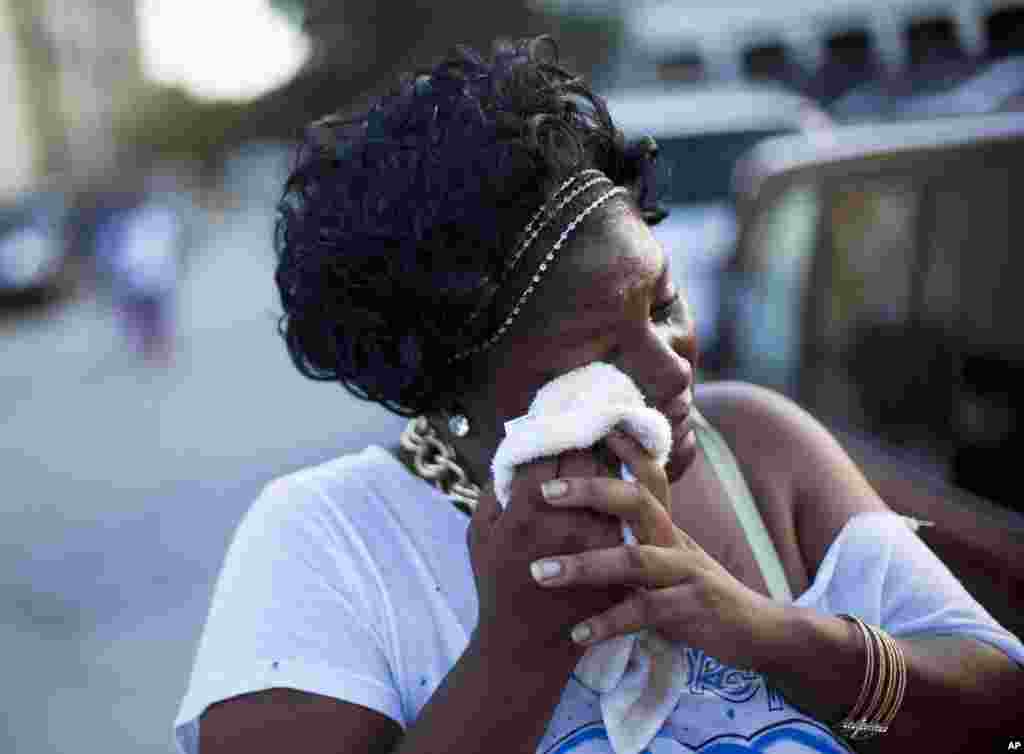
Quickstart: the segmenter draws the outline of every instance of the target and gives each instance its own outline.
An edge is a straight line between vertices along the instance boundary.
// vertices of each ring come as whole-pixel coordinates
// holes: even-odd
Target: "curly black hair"
[[[529,217],[545,201],[547,186],[582,167],[599,167],[614,183],[627,186],[636,209],[652,225],[666,214],[656,201],[655,146],[650,138],[627,146],[602,101],[581,79],[558,65],[555,42],[547,35],[523,40],[496,42],[491,62],[470,48],[459,45],[433,68],[420,68],[404,76],[366,112],[353,117],[327,116],[307,128],[279,203],[275,229],[276,281],[284,309],[277,327],[299,372],[313,380],[338,381],[352,394],[405,417],[451,408],[458,394],[476,381],[474,358],[452,365],[448,357],[497,325],[494,311],[478,318],[479,328],[467,333],[458,326],[487,303],[504,279],[504,263]],[[554,52],[549,60],[539,54],[547,43]]]

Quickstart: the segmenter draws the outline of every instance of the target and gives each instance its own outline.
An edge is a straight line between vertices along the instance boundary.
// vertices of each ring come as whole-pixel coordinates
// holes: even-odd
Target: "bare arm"
[[[476,638],[429,700],[397,750],[397,754],[417,754],[431,752],[495,752],[513,754],[534,754],[580,654],[567,638],[565,647],[544,660],[535,656],[529,666],[499,652],[491,653]]]
[[[896,638],[907,661],[907,687],[903,704],[886,735],[858,744],[858,751],[906,751],[908,742],[936,752],[973,750],[981,739],[1015,734],[1012,725],[1019,718],[1024,690],[1024,670],[996,648],[968,637]],[[798,539],[810,574],[815,573],[828,547],[851,517],[862,511],[889,510],[847,454],[822,425],[792,403],[768,391],[741,384],[715,385],[720,412],[715,423],[728,433],[729,442],[749,458],[763,439],[756,436],[760,431],[785,440],[772,447],[788,449],[786,455],[777,457],[779,475],[790,468]],[[809,609],[779,606],[769,622],[773,648],[759,668],[793,704],[825,723],[841,721],[857,699],[864,676],[866,650],[857,627],[844,620]]]
[[[201,715],[199,729],[201,754],[278,754],[291,751],[301,751],[305,754],[336,754],[343,752],[354,754],[386,754],[393,751],[402,734],[402,729],[395,721],[374,710],[330,697],[287,688],[273,688],[230,698],[212,705]]]
[[[476,636],[432,696],[412,726],[404,732],[394,720],[368,708],[329,697],[291,689],[277,688],[231,698],[210,706],[200,720],[200,754],[277,754],[295,750],[307,754],[413,754],[419,752],[487,752],[530,754],[535,751],[580,652],[567,640],[563,650],[527,665],[501,652],[489,653]]]

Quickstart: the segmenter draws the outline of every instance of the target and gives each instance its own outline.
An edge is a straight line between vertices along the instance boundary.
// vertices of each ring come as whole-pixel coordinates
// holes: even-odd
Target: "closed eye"
[[[668,320],[671,314],[673,309],[680,299],[680,295],[678,290],[670,299],[663,303],[658,305],[651,310],[650,317],[652,321],[659,324]]]

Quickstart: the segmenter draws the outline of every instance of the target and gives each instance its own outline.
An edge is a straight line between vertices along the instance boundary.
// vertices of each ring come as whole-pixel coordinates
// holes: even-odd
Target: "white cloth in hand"
[[[558,377],[539,389],[526,415],[506,423],[506,436],[497,448],[492,464],[496,498],[504,508],[510,500],[512,479],[518,465],[571,450],[591,447],[617,427],[634,437],[664,466],[671,446],[671,426],[664,415],[646,405],[643,395],[630,378],[611,364],[596,361]],[[651,631],[609,638],[589,648],[574,671],[578,681],[599,693],[603,719],[615,754],[636,754],[645,748],[667,719],[685,689],[686,673],[681,649]],[[623,522],[623,542],[636,542],[631,529]],[[621,470],[623,479],[634,479],[625,464]]]

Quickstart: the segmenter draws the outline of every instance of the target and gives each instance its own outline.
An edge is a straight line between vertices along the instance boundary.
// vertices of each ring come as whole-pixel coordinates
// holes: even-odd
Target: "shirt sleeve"
[[[897,514],[889,512],[860,513],[849,520],[826,553],[812,587],[796,603],[805,606],[815,603],[831,614],[849,613],[884,629],[892,635],[904,637],[938,635],[968,636],[996,647],[1020,665],[1024,665],[1024,646],[1018,637],[1008,631],[976,600],[943,562]]]
[[[394,682],[385,640],[380,631],[384,624],[377,575],[355,528],[345,520],[343,506],[331,505],[314,484],[286,476],[267,485],[237,527],[215,587],[205,628],[200,640],[187,691],[174,723],[175,740],[183,754],[198,754],[199,718],[208,705],[234,696],[275,687],[286,687],[337,698],[378,711],[405,727],[400,695]]]

